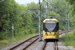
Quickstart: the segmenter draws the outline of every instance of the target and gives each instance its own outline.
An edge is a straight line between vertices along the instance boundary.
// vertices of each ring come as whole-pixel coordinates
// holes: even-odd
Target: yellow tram
[[[57,39],[58,41],[59,37],[59,21],[56,19],[45,19],[43,22],[43,39]]]

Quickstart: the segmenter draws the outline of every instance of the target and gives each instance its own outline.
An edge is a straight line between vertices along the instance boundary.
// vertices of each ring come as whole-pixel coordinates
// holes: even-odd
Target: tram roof
[[[42,22],[45,23],[45,21],[50,21],[50,20],[58,22],[60,22],[56,19],[46,19]]]

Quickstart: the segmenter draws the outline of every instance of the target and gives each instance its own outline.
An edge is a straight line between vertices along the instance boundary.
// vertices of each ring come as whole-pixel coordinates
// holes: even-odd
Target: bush
[[[15,40],[14,38],[14,42],[17,42],[16,38]]]
[[[67,42],[66,39],[66,34],[62,36],[62,38],[65,42],[65,45],[68,46],[74,46],[75,48],[75,43],[74,45],[75,41],[75,31],[74,29],[73,33],[67,33]]]
[[[0,40],[0,43],[7,44],[8,44],[8,41],[6,40]]]
[[[66,39],[66,36],[64,35],[63,34],[62,38],[65,42]]]
[[[75,28],[73,31],[73,35],[75,35]]]

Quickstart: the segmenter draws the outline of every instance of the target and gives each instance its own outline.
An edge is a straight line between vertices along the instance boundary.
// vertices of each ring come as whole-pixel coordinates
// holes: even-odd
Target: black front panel
[[[58,29],[59,31],[59,24],[57,23],[43,23],[43,30],[45,30],[45,32],[57,32]]]

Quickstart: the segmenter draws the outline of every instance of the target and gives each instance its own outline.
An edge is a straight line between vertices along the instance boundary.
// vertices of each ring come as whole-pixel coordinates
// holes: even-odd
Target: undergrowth
[[[62,36],[62,38],[65,42],[65,45],[68,46],[74,46],[75,48],[75,29],[73,32],[67,33],[67,41],[66,38],[66,34]]]
[[[14,38],[13,40],[12,37],[8,39],[4,40],[0,40],[0,49],[12,44],[14,42],[22,41],[22,40],[35,35],[36,34],[30,34],[22,35],[22,34],[15,37]]]

